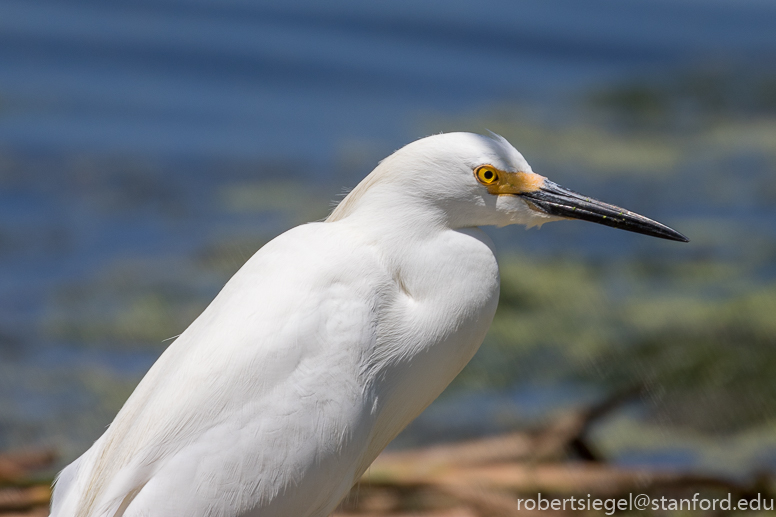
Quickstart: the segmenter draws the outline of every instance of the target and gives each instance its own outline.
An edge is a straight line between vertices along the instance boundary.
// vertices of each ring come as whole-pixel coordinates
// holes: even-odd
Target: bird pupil
[[[485,171],[484,175],[485,179],[489,180],[492,179],[493,175],[492,171],[488,171],[490,170],[486,171]]]

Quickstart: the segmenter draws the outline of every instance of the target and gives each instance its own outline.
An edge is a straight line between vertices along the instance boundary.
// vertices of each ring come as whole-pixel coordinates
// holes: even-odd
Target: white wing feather
[[[334,224],[310,224],[293,229],[265,246],[237,273],[200,317],[168,348],[144,378],[101,439],[61,475],[54,496],[52,516],[187,515],[226,515],[227,507],[245,512],[272,502],[262,515],[274,515],[281,507],[287,516],[299,502],[284,500],[283,492],[304,478],[311,497],[320,499],[313,506],[329,511],[332,479],[348,488],[352,485],[361,457],[339,458],[340,472],[322,472],[314,466],[348,448],[342,447],[359,432],[367,432],[369,426],[361,425],[366,394],[360,376],[361,358],[374,341],[374,308],[364,301],[379,299],[374,290],[376,259],[362,246],[352,246],[353,253],[342,251],[343,234],[329,239]],[[313,444],[330,444],[328,451]],[[308,499],[300,509],[311,507]]]

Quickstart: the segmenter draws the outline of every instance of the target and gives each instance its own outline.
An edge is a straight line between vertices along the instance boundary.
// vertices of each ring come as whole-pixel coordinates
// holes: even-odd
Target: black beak
[[[669,227],[640,215],[616,206],[598,201],[562,187],[546,179],[541,188],[532,192],[518,194],[540,210],[550,215],[574,219],[579,219],[629,231],[680,242],[689,242],[688,238]]]

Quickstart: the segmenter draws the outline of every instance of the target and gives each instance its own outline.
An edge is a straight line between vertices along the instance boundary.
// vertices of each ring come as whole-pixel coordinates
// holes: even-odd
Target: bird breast
[[[371,442],[364,462],[367,466],[395,436],[439,395],[470,360],[481,344],[492,321],[499,295],[499,273],[491,242],[485,233],[475,227],[461,230],[446,230],[416,243],[409,249],[390,246],[385,259],[393,279],[391,302],[380,312],[376,332],[375,348],[367,363],[373,365],[374,373],[370,380],[377,413]]]

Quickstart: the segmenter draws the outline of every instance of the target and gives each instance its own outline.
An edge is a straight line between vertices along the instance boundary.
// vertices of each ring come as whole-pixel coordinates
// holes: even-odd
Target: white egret
[[[494,316],[499,294],[499,272],[491,241],[477,226],[520,224],[532,226],[563,218],[577,218],[672,240],[687,241],[683,235],[653,220],[569,191],[533,172],[521,154],[502,138],[454,132],[428,137],[407,145],[381,162],[335,209],[326,221],[294,227],[264,246],[239,270],[207,308],[159,357],[106,431],[90,449],[61,472],[53,494],[52,517],[260,516],[327,517],[385,446],[445,389],[478,349]]]

